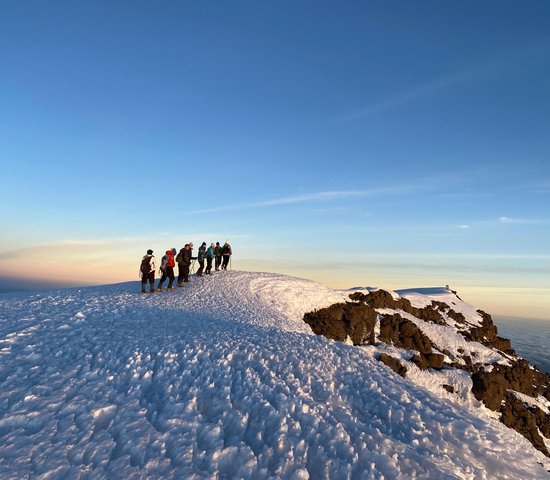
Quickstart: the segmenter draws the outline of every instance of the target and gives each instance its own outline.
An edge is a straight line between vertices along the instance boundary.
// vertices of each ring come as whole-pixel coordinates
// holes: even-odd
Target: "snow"
[[[149,478],[338,479],[342,478],[431,479],[548,478],[546,458],[517,433],[441,396],[436,388],[399,377],[371,356],[370,351],[314,335],[302,320],[304,312],[346,300],[346,295],[311,281],[268,273],[218,272],[175,291],[140,296],[137,282],[52,292],[36,295],[0,294],[0,478]]]
[[[520,400],[524,403],[532,407],[536,407],[541,409],[545,414],[550,414],[550,401],[546,400],[547,399],[540,395],[535,398],[529,396],[513,390],[509,390]]]
[[[401,297],[409,300],[414,307],[422,308],[431,304],[432,300],[443,302],[451,306],[453,310],[464,315],[466,322],[475,326],[481,325],[482,319],[475,307],[470,304],[459,299],[455,293],[442,287],[429,287],[423,288],[397,290],[393,292]]]
[[[451,326],[434,324],[421,320],[410,314],[398,309],[377,309],[378,314],[389,315],[397,313],[404,318],[413,322],[425,335],[429,337],[433,345],[441,352],[447,350],[452,356],[452,360],[464,363],[460,355],[469,355],[475,363],[491,364],[496,363],[505,364],[509,364],[509,360],[496,351],[484,346],[477,342],[468,341]]]

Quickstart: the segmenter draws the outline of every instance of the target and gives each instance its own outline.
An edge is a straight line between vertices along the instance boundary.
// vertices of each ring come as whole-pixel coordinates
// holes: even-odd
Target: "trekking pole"
[[[230,255],[229,266],[230,272],[232,269],[232,258]]]
[[[191,273],[194,273],[194,268],[195,260],[192,260],[191,267]]]

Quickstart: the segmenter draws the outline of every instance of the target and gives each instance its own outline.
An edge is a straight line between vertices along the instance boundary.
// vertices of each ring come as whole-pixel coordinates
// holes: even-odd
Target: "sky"
[[[449,285],[464,299],[493,314],[550,319],[550,4],[546,1],[381,2],[277,1],[53,2],[5,0],[0,17],[0,290],[110,283],[137,279],[140,259],[150,247],[159,258],[167,248],[229,240],[233,247],[233,269],[279,272],[317,280],[330,287],[376,286],[389,289]]]

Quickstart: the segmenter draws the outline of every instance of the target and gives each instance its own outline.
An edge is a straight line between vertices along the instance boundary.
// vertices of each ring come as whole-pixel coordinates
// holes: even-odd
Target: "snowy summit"
[[[401,310],[404,304],[376,306],[375,342],[365,346],[346,338],[340,342],[315,334],[303,318],[307,314],[350,301],[349,294],[356,293],[358,301],[369,295],[369,290],[335,291],[311,281],[274,274],[227,271],[197,280],[176,291],[140,296],[135,282],[38,294],[0,294],[0,479],[40,478],[57,479],[125,478],[360,479],[521,479],[549,478],[550,461],[526,437],[500,422],[495,413],[472,394],[470,373],[459,369],[472,355],[497,370],[508,361],[507,353],[449,334],[450,324],[420,324],[415,315]],[[433,369],[423,364],[407,349],[378,341],[387,334],[383,318],[409,320],[430,337],[448,364],[458,368]],[[394,300],[406,298],[418,310],[435,300],[453,304],[455,333],[473,319],[483,325],[483,317],[452,293],[444,290],[390,292]],[[409,366],[404,379],[379,360],[382,353]],[[453,394],[441,387],[442,382],[452,386]],[[544,399],[534,399],[547,409]]]

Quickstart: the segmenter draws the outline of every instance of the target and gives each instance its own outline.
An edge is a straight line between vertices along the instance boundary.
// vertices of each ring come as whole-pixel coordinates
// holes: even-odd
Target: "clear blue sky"
[[[134,279],[140,255],[150,246],[156,252],[185,243],[231,239],[238,268],[280,271],[317,279],[331,286],[375,285],[391,288],[451,284],[489,311],[550,318],[550,3],[546,1],[385,2],[265,1],[202,2],[4,1],[0,18],[0,159],[2,172],[0,262],[1,276],[92,283]]]

